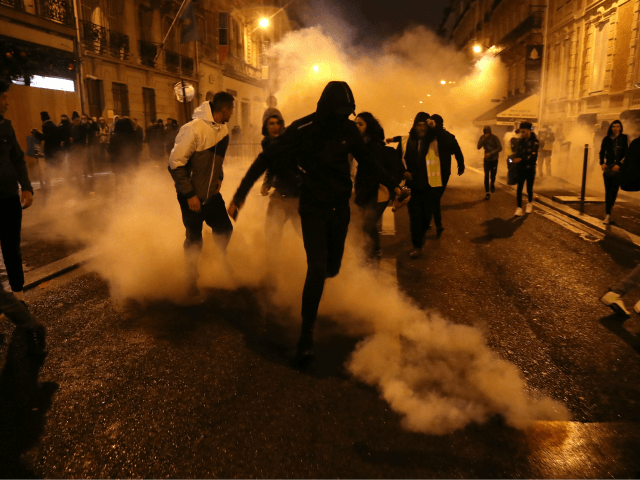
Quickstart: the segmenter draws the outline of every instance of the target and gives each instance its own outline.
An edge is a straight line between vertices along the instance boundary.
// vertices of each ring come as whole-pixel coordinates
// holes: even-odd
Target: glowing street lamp
[[[267,28],[269,25],[269,19],[265,18],[262,18],[259,23],[261,28]]]
[[[481,53],[482,51],[482,47],[480,45],[476,45],[473,47],[473,51],[476,53]]]
[[[318,72],[319,70],[319,66],[317,65],[315,65],[312,67],[315,72]]]
[[[447,83],[445,80],[441,80],[440,82],[443,86],[444,85]]]

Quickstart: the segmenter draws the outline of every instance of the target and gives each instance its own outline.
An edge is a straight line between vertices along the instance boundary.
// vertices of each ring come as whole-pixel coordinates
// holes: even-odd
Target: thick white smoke
[[[332,317],[348,334],[364,337],[349,360],[348,369],[359,379],[378,388],[385,400],[403,416],[406,429],[439,435],[501,414],[511,426],[522,428],[536,420],[567,420],[567,410],[559,403],[546,398],[533,398],[516,366],[498,357],[487,345],[479,329],[453,324],[436,314],[423,311],[397,289],[395,278],[362,266],[362,238],[352,224],[341,274],[327,282],[319,314]],[[370,111],[382,121],[388,136],[407,133],[417,111],[442,114],[446,126],[458,135],[462,145],[476,142],[476,130],[468,125],[469,119],[483,111],[499,76],[500,67],[490,59],[482,68],[471,68],[459,54],[441,45],[431,32],[418,28],[389,43],[379,54],[356,52],[324,35],[319,27],[291,33],[274,49],[283,61],[278,99],[287,123],[313,111],[320,94],[328,80],[347,80],[353,89],[358,111]],[[164,167],[147,166],[120,192],[109,213],[100,218],[100,228],[88,229],[83,225],[60,221],[59,230],[73,236],[79,235],[100,253],[92,265],[110,284],[113,297],[150,301],[162,299],[182,300],[185,294],[183,248],[184,230],[172,180]],[[206,225],[204,250],[200,260],[200,288],[234,289],[242,286],[257,287],[269,281],[272,305],[290,310],[293,318],[298,320],[307,262],[300,236],[287,226],[278,260],[274,262],[264,243],[265,214],[268,198],[257,195],[254,188],[239,215],[226,259],[216,248]],[[226,164],[222,194],[228,203],[248,165],[235,163],[230,157]],[[457,83],[439,86],[440,79]],[[469,140],[463,132],[474,131]]]

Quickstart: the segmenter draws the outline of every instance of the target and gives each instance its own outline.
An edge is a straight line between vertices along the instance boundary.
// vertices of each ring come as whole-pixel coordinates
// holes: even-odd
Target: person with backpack
[[[389,190],[379,182],[376,170],[369,164],[358,165],[355,180],[355,203],[360,209],[363,221],[363,231],[370,241],[366,249],[366,255],[368,259],[379,258],[382,254],[378,229],[377,225],[390,201],[395,199],[395,192]],[[398,182],[403,179],[404,169],[396,150],[385,145],[384,131],[378,120],[370,112],[362,112],[355,118],[355,123],[363,137],[365,144],[379,164]]]
[[[602,140],[599,154],[601,169],[602,167],[605,190],[605,215],[604,224],[607,225],[613,223],[611,217],[612,209],[615,203],[620,186],[620,171],[621,163],[627,152],[629,144],[627,135],[623,133],[623,124],[618,120],[614,120],[609,126],[607,134]]]

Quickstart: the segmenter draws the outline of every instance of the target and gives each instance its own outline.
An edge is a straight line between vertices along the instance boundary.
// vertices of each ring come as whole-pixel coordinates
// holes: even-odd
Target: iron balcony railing
[[[54,22],[69,26],[75,26],[75,21],[73,5],[73,0],[35,0],[35,11],[36,15]],[[28,13],[34,13],[31,11],[26,11],[23,0],[0,0],[0,5],[8,6]]]
[[[178,73],[180,69],[180,56],[178,53],[168,50],[164,50],[165,60],[164,64],[167,71],[175,73]]]
[[[194,59],[185,56],[181,56],[181,72],[183,75],[192,76],[194,72]]]
[[[121,33],[106,29],[105,27],[86,21],[81,21],[82,41],[84,46],[87,51],[95,54],[104,55],[108,54],[115,58],[126,60],[129,56],[129,37]]]

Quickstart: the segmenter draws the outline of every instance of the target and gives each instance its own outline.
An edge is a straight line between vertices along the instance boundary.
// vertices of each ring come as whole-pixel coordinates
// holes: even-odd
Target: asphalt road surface
[[[188,307],[162,301],[144,305],[112,301],[108,283],[84,267],[28,292],[27,299],[35,315],[48,325],[49,354],[42,363],[24,356],[24,343],[8,322],[0,323],[0,477],[177,477],[416,478],[525,477],[529,478],[638,477],[640,473],[640,384],[640,318],[620,320],[598,302],[599,296],[640,261],[639,254],[615,241],[581,229],[541,209],[515,220],[514,194],[500,189],[486,202],[480,178],[470,171],[461,179],[453,178],[443,198],[444,233],[439,240],[431,230],[421,259],[411,260],[406,207],[395,214],[395,235],[383,236],[384,265],[396,267],[398,286],[424,309],[437,311],[452,322],[481,327],[492,350],[519,367],[530,389],[562,402],[571,413],[571,422],[539,422],[527,430],[512,429],[498,416],[443,436],[409,432],[401,426],[401,418],[380,396],[378,391],[352,378],[343,366],[359,339],[319,327],[316,364],[302,373],[288,366],[285,350],[296,339],[297,329],[274,326],[262,307],[265,294],[261,290],[210,291],[204,304]],[[628,307],[640,298],[640,290],[627,296]]]

